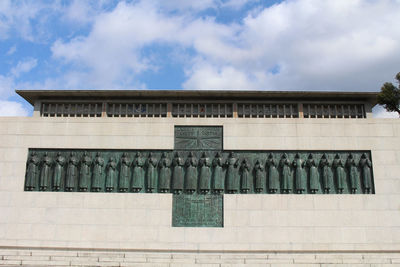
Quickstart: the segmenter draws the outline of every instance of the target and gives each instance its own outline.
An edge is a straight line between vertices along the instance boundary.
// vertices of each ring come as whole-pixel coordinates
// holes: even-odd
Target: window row
[[[303,104],[303,108],[304,118],[364,118],[366,117],[364,108],[364,104]]]
[[[298,104],[286,104],[282,103],[272,104],[265,103],[257,104],[237,103],[237,114],[239,118],[299,118],[299,113]],[[172,109],[171,113],[172,117],[183,117],[232,118],[234,111],[234,103],[219,104],[209,103],[172,103]],[[366,118],[364,104],[314,104],[307,103],[303,104],[303,118]],[[103,103],[52,103],[44,102],[41,107],[41,116],[46,117],[102,117]],[[167,117],[167,103],[106,103],[105,108],[106,115],[109,117]]]

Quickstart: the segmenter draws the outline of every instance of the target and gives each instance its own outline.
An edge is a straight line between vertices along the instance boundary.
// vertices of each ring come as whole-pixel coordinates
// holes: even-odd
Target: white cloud
[[[23,38],[31,41],[35,39],[31,22],[32,19],[37,18],[40,12],[46,6],[42,3],[37,1],[32,2],[28,1],[22,1],[0,0],[0,39],[6,39],[9,35],[12,30],[14,30]]]
[[[241,89],[306,90],[348,90],[353,91],[378,90],[382,83],[397,73],[400,62],[400,23],[397,16],[400,12],[400,3],[392,1],[360,1],[337,0],[333,1],[301,0],[284,2],[265,9],[260,12],[246,18],[243,25],[236,35],[235,43],[222,38],[208,45],[215,48],[209,51],[199,50],[205,60],[217,68],[213,75],[209,76],[211,80],[220,76],[221,71],[225,68],[230,67],[248,77],[249,82]],[[281,72],[271,76],[270,69],[279,64]],[[199,84],[191,86],[204,89],[208,84],[199,80]],[[197,76],[196,70],[201,70],[196,65],[190,75]],[[228,87],[231,82],[227,80]],[[189,81],[194,80],[189,76]]]
[[[10,47],[6,54],[8,56],[10,56],[14,54],[17,50],[17,46],[15,45],[14,45]]]
[[[397,17],[400,12],[400,5],[399,1],[335,0],[322,1],[316,0],[299,0],[287,1],[265,8],[258,6],[240,23],[223,24],[216,22],[214,17],[199,17],[191,12],[181,11],[190,9],[185,1],[140,1],[132,3],[121,2],[113,9],[93,16],[93,27],[88,35],[77,37],[71,40],[59,40],[52,45],[53,57],[74,66],[74,70],[66,74],[79,85],[92,88],[125,88],[141,82],[137,80],[137,74],[150,70],[158,70],[157,62],[143,50],[154,44],[193,49],[192,59],[183,62],[187,79],[183,84],[184,88],[258,89],[271,90],[332,90],[363,91],[378,90],[383,82],[391,79],[398,70],[400,63],[400,22]],[[209,8],[216,8],[228,5],[242,7],[248,2],[240,0],[218,1],[197,1],[192,10],[200,11]]]
[[[14,77],[18,77],[21,75],[19,74],[25,73],[30,71],[37,66],[37,59],[31,58],[30,58],[23,61],[19,61],[16,66],[11,69],[10,72]]]
[[[378,105],[373,108],[373,117],[376,118],[399,118],[399,114],[396,112],[389,112],[384,109],[383,106]]]
[[[94,23],[91,33],[86,37],[79,37],[68,42],[56,41],[52,47],[53,56],[66,62],[74,64],[77,66],[83,66],[83,72],[86,72],[86,78],[84,84],[94,88],[111,88],[129,86],[135,83],[133,79],[134,75],[143,71],[154,67],[148,58],[142,56],[140,49],[149,44],[160,41],[169,41],[176,37],[180,23],[180,18],[174,17],[170,18],[159,13],[154,9],[149,9],[149,5],[140,3],[132,5],[122,2],[111,12],[102,14],[97,17]]]
[[[0,99],[7,99],[12,93],[12,89],[14,85],[14,79],[12,78],[13,77],[0,75]]]
[[[0,116],[28,116],[28,111],[23,108],[22,104],[17,102],[11,101],[4,101],[0,100]]]

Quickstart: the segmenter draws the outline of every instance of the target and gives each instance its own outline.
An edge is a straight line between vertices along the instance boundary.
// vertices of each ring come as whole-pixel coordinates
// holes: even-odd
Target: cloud
[[[399,118],[399,114],[396,112],[389,112],[384,109],[383,106],[377,105],[373,108],[373,117],[376,118]]]
[[[195,6],[189,7],[186,1],[137,1],[132,3],[120,2],[116,6],[91,16],[93,23],[89,34],[65,40],[59,39],[52,45],[53,58],[70,67],[66,74],[79,85],[85,88],[132,88],[132,85],[142,84],[138,75],[144,72],[153,72],[156,78],[160,59],[149,53],[149,50],[167,46],[187,54],[190,59],[179,63],[185,71],[186,79],[182,84],[183,88],[209,89],[213,88],[230,89],[367,91],[376,91],[397,72],[400,64],[400,22],[397,17],[400,12],[400,5],[399,1],[335,0],[322,1],[316,0],[300,0],[286,1],[267,7],[256,1],[250,1],[258,4],[248,12],[244,19],[227,24],[219,22],[212,15],[200,16],[196,13],[206,9],[220,9],[227,6],[241,8],[250,2],[240,0],[218,1],[199,1]],[[80,2],[72,2],[71,10],[83,5],[85,10],[91,7]],[[79,17],[86,13],[95,14],[91,11],[84,11]],[[176,59],[166,57],[168,61]]]
[[[78,69],[82,66],[82,72],[86,73],[85,78],[85,84],[89,87],[99,89],[129,86],[135,82],[132,78],[137,74],[154,67],[147,57],[142,55],[141,49],[145,46],[157,42],[171,41],[175,37],[178,31],[178,27],[181,23],[179,17],[168,17],[161,14],[156,10],[145,4],[139,3],[132,6],[121,1],[112,12],[102,14],[97,17],[94,23],[93,28],[88,36],[80,36],[68,42],[64,42],[60,40],[56,41],[51,48],[54,58],[63,60],[66,63],[72,64]]]
[[[10,56],[14,54],[17,50],[17,46],[15,45],[14,45],[10,47],[6,54],[8,56]]]
[[[246,17],[236,35],[226,40],[222,37],[208,45],[214,49],[208,51],[202,50],[197,50],[206,61],[217,70],[207,78],[212,80],[219,77],[221,72],[228,67],[247,77],[248,82],[241,89],[298,90],[335,90],[362,91],[377,90],[384,81],[391,78],[398,70],[400,63],[400,53],[396,52],[400,50],[400,22],[397,17],[400,12],[400,4],[395,1],[350,1],[346,0],[324,1],[311,0],[305,1],[288,1],[263,9],[259,12]],[[208,83],[198,78],[198,84],[188,83],[193,87],[206,89]],[[197,71],[202,71],[201,67],[193,65],[193,71],[187,73],[193,76],[198,76]],[[271,73],[270,69],[275,65],[280,65],[280,73]],[[192,77],[188,76],[188,81],[193,81]],[[228,87],[230,82],[226,80]]]
[[[28,114],[29,114],[27,110],[23,108],[22,104],[17,102],[11,101],[6,101],[0,100],[0,116],[28,116]]]
[[[31,58],[30,58],[23,61],[19,61],[16,66],[11,69],[10,71],[11,75],[15,77],[19,77],[21,75],[19,74],[25,73],[30,71],[37,66],[37,59]]]
[[[10,33],[15,31],[16,33],[24,39],[31,41],[33,41],[35,38],[33,33],[32,20],[38,17],[40,13],[45,7],[43,3],[35,1],[34,2],[28,1],[22,1],[0,0],[0,40],[8,38]]]

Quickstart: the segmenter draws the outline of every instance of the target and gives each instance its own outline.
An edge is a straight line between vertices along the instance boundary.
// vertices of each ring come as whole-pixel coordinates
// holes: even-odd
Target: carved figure
[[[224,190],[224,183],[223,164],[223,160],[220,154],[220,152],[217,152],[214,159],[213,158],[213,163],[212,163],[214,168],[213,177],[213,192],[219,194],[223,192]]]
[[[309,169],[309,185],[310,191],[313,195],[314,194],[319,190],[319,178],[318,169],[312,154],[310,153],[308,158],[307,161],[307,165]]]
[[[92,160],[90,156],[88,155],[86,151],[85,151],[82,158],[81,162],[80,171],[79,190],[80,191],[84,192],[88,191],[88,190],[90,183],[90,179],[91,175],[90,170],[92,162]]]
[[[42,191],[47,191],[48,188],[50,184],[50,177],[51,167],[53,162],[51,157],[49,157],[47,152],[45,152],[43,159],[43,163],[42,165],[40,177],[40,181],[39,190]]]
[[[331,163],[330,163],[328,158],[325,153],[321,157],[319,165],[321,169],[322,177],[323,190],[325,194],[329,194],[332,182],[332,178],[330,172]]]
[[[261,193],[264,191],[265,185],[264,167],[261,161],[257,159],[254,167],[255,177],[255,192],[257,193]]]
[[[364,191],[366,194],[370,194],[372,191],[372,183],[371,170],[372,164],[370,160],[368,158],[366,154],[367,153],[363,153],[360,160],[359,164],[361,168],[362,172],[362,180]]]
[[[268,167],[268,187],[269,193],[273,193],[271,194],[277,193],[277,192],[279,188],[279,172],[277,168],[278,167],[278,163],[276,159],[275,160],[272,154],[269,154],[266,164]]]
[[[209,157],[208,158],[206,152],[203,152],[201,158],[199,162],[200,169],[199,188],[201,193],[205,194],[209,192],[210,191],[211,179],[211,161]]]
[[[345,176],[344,165],[339,155],[337,153],[333,161],[333,167],[335,168],[336,180],[338,192],[340,194],[342,194],[344,189],[345,180]]]
[[[65,163],[65,157],[62,156],[60,152],[58,152],[55,161],[54,173],[53,178],[53,191],[59,191],[62,185],[63,171],[63,170]]]
[[[124,152],[121,158],[120,168],[119,185],[119,191],[121,192],[125,192],[127,191],[129,187],[130,177],[130,169],[131,161],[127,155],[128,154]]]
[[[356,164],[353,156],[351,152],[347,158],[346,165],[349,171],[350,183],[351,193],[354,194],[356,193],[357,189],[358,172],[357,168],[357,164]]]
[[[198,162],[193,152],[190,152],[188,157],[185,163],[186,167],[185,184],[185,191],[190,194],[194,193],[197,189],[197,176],[198,178],[197,168]]]
[[[105,162],[104,161],[99,152],[97,152],[94,163],[93,173],[92,190],[92,191],[96,192],[100,192],[102,188],[103,178],[104,174],[103,167]]]
[[[164,152],[163,151],[159,164],[160,171],[159,184],[159,188],[161,193],[166,193],[170,191],[171,181],[171,170],[170,168],[171,164],[171,160],[168,158],[166,153]]]
[[[185,164],[184,159],[180,157],[179,152],[176,152],[172,164],[173,168],[172,183],[173,194],[178,194],[182,193],[184,186],[184,172],[183,167]]]
[[[239,183],[237,171],[238,165],[239,165],[239,161],[235,156],[234,152],[230,152],[228,159],[227,159],[225,164],[227,169],[226,174],[226,184],[227,192],[232,194],[238,192],[239,190]]]
[[[244,193],[248,193],[250,190],[250,169],[251,167],[249,163],[246,158],[242,161],[242,163],[240,168],[241,174],[241,192]]]
[[[303,167],[305,166],[305,162],[303,161],[298,153],[296,153],[293,163],[293,165],[295,173],[295,182],[296,192],[297,194],[301,194],[304,193],[305,189],[304,180],[304,171]]]
[[[36,182],[37,176],[39,171],[38,168],[40,161],[40,160],[35,151],[33,151],[30,156],[28,160],[27,172],[26,177],[26,183],[25,187],[27,191],[32,191],[34,190],[36,186]]]
[[[281,184],[282,192],[287,194],[290,193],[291,189],[290,188],[290,179],[291,175],[290,162],[286,153],[284,153],[281,158],[280,162],[280,166],[282,170],[282,177]]]
[[[78,170],[77,165],[78,167],[79,161],[77,157],[76,157],[74,152],[71,152],[67,169],[67,172],[65,186],[65,190],[71,192],[75,190],[76,182],[77,184],[78,174]]]
[[[147,169],[146,177],[147,185],[147,192],[152,193],[156,186],[157,177],[157,173],[156,169],[157,165],[157,160],[154,156],[152,152],[150,152],[146,163]]]
[[[133,162],[133,174],[132,183],[131,187],[133,192],[137,192],[141,191],[144,186],[145,174],[144,167],[146,163],[145,159],[142,156],[140,152],[137,152],[135,158]]]
[[[114,158],[112,157],[111,157],[107,165],[107,169],[106,184],[106,190],[107,192],[111,192],[115,189],[114,188],[116,177],[116,173],[117,163],[116,163]]]

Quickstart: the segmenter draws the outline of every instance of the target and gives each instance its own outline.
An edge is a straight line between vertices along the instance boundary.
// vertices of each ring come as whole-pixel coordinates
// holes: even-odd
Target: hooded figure
[[[130,179],[130,169],[131,161],[126,152],[124,152],[121,158],[119,182],[119,190],[120,192],[124,192],[128,191],[129,187]]]
[[[368,158],[366,154],[367,153],[363,153],[360,160],[359,164],[361,168],[362,172],[362,182],[364,190],[365,193],[370,194],[372,191],[372,183],[371,170],[372,164],[370,160]]]
[[[199,188],[201,193],[205,194],[209,192],[210,191],[211,181],[211,162],[209,156],[208,158],[206,152],[203,152],[201,158],[199,162],[200,169]]]
[[[155,189],[157,180],[157,173],[156,169],[157,165],[157,159],[154,157],[152,152],[150,152],[148,158],[146,162],[147,170],[146,176],[147,186],[147,192],[151,193]]]
[[[213,177],[213,192],[219,194],[223,192],[224,190],[224,181],[223,164],[223,160],[220,154],[220,152],[217,152],[214,159],[212,164],[214,168]]]
[[[266,164],[268,167],[268,192],[274,194],[275,192],[276,194],[279,189],[279,172],[277,168],[278,166],[277,160],[275,159],[274,158],[272,154],[269,154]]]
[[[282,192],[285,193],[290,193],[291,190],[290,185],[290,179],[291,175],[290,162],[286,153],[284,153],[281,158],[280,162],[280,166],[282,170],[282,177],[281,184]]]
[[[171,179],[171,170],[170,168],[171,164],[171,160],[170,160],[165,152],[163,152],[159,163],[160,172],[158,173],[160,174],[159,179],[159,189],[161,193],[166,193],[170,191]]]
[[[190,194],[194,193],[197,189],[197,178],[198,174],[197,169],[198,162],[193,152],[190,152],[188,157],[185,163],[186,167],[185,184],[185,191]]]
[[[184,186],[184,170],[183,168],[185,164],[184,160],[181,156],[180,158],[179,152],[176,152],[172,164],[173,168],[172,179],[172,186],[173,192],[174,194],[178,194],[182,193]]]

